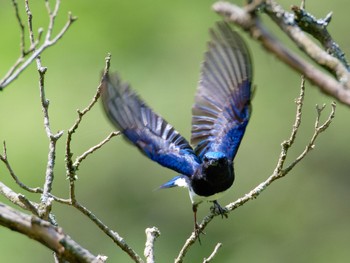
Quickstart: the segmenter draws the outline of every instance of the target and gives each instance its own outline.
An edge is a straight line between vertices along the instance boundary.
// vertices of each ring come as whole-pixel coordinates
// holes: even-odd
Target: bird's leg
[[[199,227],[199,226],[197,222],[197,210],[198,204],[194,204],[193,203],[192,208],[194,215],[194,230],[195,234],[197,237],[200,244],[201,244],[200,235],[201,233],[205,234]]]
[[[227,212],[228,213],[227,209],[220,206],[218,202],[216,200],[212,202],[214,203],[213,207],[211,207],[211,212],[215,214],[219,214],[223,217],[228,218]]]

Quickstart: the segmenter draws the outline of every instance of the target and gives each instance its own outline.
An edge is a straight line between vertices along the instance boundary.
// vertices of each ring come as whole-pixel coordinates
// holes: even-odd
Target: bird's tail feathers
[[[162,185],[157,189],[163,189],[177,187],[183,187],[188,188],[188,177],[183,175],[178,175]]]

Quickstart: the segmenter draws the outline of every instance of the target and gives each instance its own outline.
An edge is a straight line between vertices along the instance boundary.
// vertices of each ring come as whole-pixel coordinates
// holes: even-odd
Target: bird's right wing
[[[117,74],[112,75],[108,75],[102,80],[101,94],[104,110],[111,121],[124,135],[128,140],[139,148],[146,156],[164,166],[184,175],[191,177],[199,164],[199,160],[186,139],[181,136],[173,127],[146,105],[126,83],[122,83]]]

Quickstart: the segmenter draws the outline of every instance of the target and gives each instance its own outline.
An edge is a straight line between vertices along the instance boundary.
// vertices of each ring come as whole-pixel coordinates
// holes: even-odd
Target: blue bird
[[[194,147],[193,149],[187,140],[176,131],[170,124],[157,114],[130,88],[129,84],[122,82],[117,74],[106,75],[102,82],[101,95],[104,109],[111,122],[122,132],[125,137],[150,159],[180,174],[164,184],[159,188],[169,188],[177,186],[188,188],[194,214],[195,228],[197,234],[198,228],[196,214],[198,205],[204,201],[213,201],[215,212],[227,217],[226,210],[218,204],[217,199],[232,186],[235,177],[233,162],[245,131],[251,114],[252,80],[252,65],[248,49],[243,39],[225,22],[218,22],[215,28],[210,30],[211,39],[201,67],[201,72],[194,105],[192,109],[192,130],[191,143]]]

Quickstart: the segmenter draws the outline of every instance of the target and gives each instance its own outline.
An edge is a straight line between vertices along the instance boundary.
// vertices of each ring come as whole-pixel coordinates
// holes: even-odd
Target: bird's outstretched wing
[[[199,163],[198,159],[188,142],[169,124],[162,118],[150,109],[136,94],[126,83],[122,83],[117,74],[108,75],[102,80],[101,95],[104,109],[112,123],[122,132],[129,141],[135,145],[147,156],[151,159],[166,167],[188,176],[192,176]]]
[[[215,29],[210,30],[211,39],[208,45],[208,50],[205,54],[205,58],[202,65],[200,79],[195,99],[195,103],[192,110],[193,115],[192,120],[192,133],[191,142],[195,147],[195,152],[200,159],[207,151],[217,151],[225,153],[227,157],[233,159],[235,156],[246,128],[250,115],[250,102],[252,94],[251,88],[252,76],[252,65],[248,49],[243,39],[224,22],[218,22]]]

